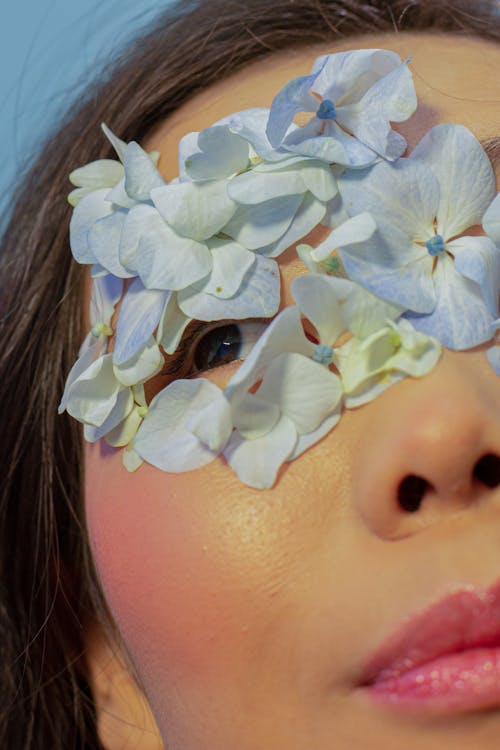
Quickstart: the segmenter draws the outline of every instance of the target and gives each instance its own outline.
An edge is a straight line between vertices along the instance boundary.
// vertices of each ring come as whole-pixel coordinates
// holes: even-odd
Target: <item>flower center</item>
[[[98,322],[98,323],[94,325],[91,331],[93,335],[97,338],[101,335],[108,337],[112,335],[113,331],[109,326],[102,322]]]
[[[332,120],[336,118],[337,114],[335,106],[332,100],[326,99],[321,102],[316,114],[318,118],[323,119],[328,119]]]
[[[333,348],[329,346],[318,344],[313,354],[312,359],[317,362],[324,365],[328,365],[332,363],[333,359]]]
[[[430,255],[434,257],[438,255],[441,252],[445,251],[446,247],[444,240],[442,236],[437,234],[425,243],[427,249]]]

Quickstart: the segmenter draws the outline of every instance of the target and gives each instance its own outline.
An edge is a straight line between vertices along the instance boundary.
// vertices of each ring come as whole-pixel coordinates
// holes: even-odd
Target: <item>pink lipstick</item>
[[[380,646],[370,658],[363,671],[361,686],[373,700],[397,708],[447,712],[475,710],[500,706],[500,581],[487,590],[479,590],[469,586],[456,591],[442,600],[412,617]]]

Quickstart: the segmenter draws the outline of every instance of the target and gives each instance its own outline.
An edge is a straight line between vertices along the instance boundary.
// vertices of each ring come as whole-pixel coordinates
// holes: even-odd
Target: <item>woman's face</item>
[[[500,381],[479,349],[473,352],[445,352],[437,367],[422,380],[405,379],[359,410],[348,411],[333,431],[298,459],[284,466],[272,490],[254,490],[242,484],[221,458],[189,474],[169,474],[145,464],[133,475],[122,467],[122,453],[98,444],[86,446],[86,510],[93,552],[106,597],[143,683],[168,750],[286,750],[361,748],[497,748],[500,735],[500,706],[486,711],[403,711],[376,704],[358,687],[361,672],[373,650],[407,617],[461,585],[488,586],[500,576],[500,489],[491,489],[474,476],[474,467],[484,454],[500,454]],[[276,55],[195,96],[142,144],[161,151],[160,169],[167,180],[176,176],[178,139],[186,132],[202,129],[227,114],[253,106],[269,106],[275,93],[291,78],[308,73],[317,54],[357,48],[383,47],[410,57],[419,100],[417,114],[398,128],[413,147],[430,127],[443,121],[465,124],[480,140],[500,135],[500,101],[498,79],[500,48],[492,43],[423,34],[390,34]],[[397,487],[408,474],[423,477],[429,484],[419,511],[410,514],[398,504]],[[283,305],[293,302],[288,291],[291,278],[303,272],[292,249],[279,258],[283,279]],[[206,377],[223,387],[238,366],[235,362],[206,373]]]

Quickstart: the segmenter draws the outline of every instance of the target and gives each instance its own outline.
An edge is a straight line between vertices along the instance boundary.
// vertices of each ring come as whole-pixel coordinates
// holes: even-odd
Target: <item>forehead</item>
[[[287,50],[272,54],[196,94],[152,132],[142,145],[161,152],[159,167],[165,179],[170,180],[178,174],[178,142],[188,132],[202,130],[224,116],[251,107],[270,106],[274,96],[283,85],[292,78],[309,73],[315,58],[321,55],[349,49],[374,48],[380,47],[395,51],[403,58],[412,57],[410,67],[413,73],[419,103],[416,113],[406,123],[399,123],[394,127],[405,135],[411,149],[429,128],[440,122],[452,122],[465,125],[481,140],[500,135],[500,90],[497,72],[500,68],[500,45],[483,39],[460,37],[449,34],[412,33],[367,35],[296,50]]]

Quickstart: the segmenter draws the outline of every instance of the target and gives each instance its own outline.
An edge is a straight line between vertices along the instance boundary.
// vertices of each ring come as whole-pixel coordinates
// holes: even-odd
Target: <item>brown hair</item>
[[[420,29],[472,34],[500,41],[500,15],[495,14],[496,2],[484,0],[288,0],[181,0],[158,17],[153,26],[120,55],[111,68],[70,108],[57,129],[41,146],[38,156],[12,188],[13,210],[2,240],[0,275],[0,400],[4,417],[0,450],[0,746],[14,750],[65,750],[102,748],[95,727],[95,710],[84,657],[84,629],[92,619],[112,625],[91,559],[84,521],[82,439],[80,424],[56,411],[65,380],[83,337],[82,304],[84,269],[73,262],[69,249],[68,228],[71,210],[66,200],[69,170],[96,159],[113,156],[98,124],[104,120],[123,140],[142,140],[152,128],[194,94],[257,59],[276,51],[368,32]]]

